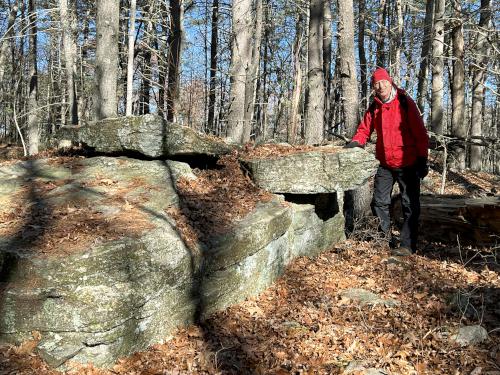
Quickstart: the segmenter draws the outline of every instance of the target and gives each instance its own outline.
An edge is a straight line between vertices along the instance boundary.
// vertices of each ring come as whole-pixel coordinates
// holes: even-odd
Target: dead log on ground
[[[467,244],[479,246],[490,246],[500,243],[500,196],[476,198],[469,198],[450,196],[421,196],[420,232],[422,237],[432,240],[457,243],[457,235],[461,244]],[[402,223],[400,196],[393,198],[394,217],[397,223]]]

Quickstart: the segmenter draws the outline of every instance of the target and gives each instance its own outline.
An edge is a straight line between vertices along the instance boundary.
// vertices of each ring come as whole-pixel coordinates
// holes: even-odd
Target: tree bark
[[[0,85],[3,84],[3,79],[5,72],[7,56],[8,50],[11,43],[9,39],[13,34],[13,26],[16,19],[19,8],[18,4],[19,0],[17,0],[12,6],[10,10],[7,25],[7,29],[5,34],[1,41],[0,52]]]
[[[63,40],[64,61],[66,72],[66,91],[68,100],[67,100],[70,117],[70,121],[72,125],[78,125],[78,104],[76,84],[77,78],[77,55],[76,32],[76,11],[73,4],[69,3],[69,0],[60,0],[60,12]]]
[[[230,94],[229,110],[227,118],[228,126],[228,138],[232,141],[238,143],[244,143],[250,140],[245,137],[244,127],[249,125],[244,123],[245,103],[245,96],[248,68],[249,70],[251,47],[251,28],[252,0],[239,0],[232,3],[232,36],[230,78],[231,83]]]
[[[325,108],[324,113],[325,128],[330,129],[330,97],[332,77],[331,71],[332,51],[332,17],[330,0],[325,0],[324,3],[323,32],[323,64],[324,86],[324,99],[325,103],[324,108]]]
[[[356,131],[359,122],[358,99],[358,89],[356,71],[354,44],[354,25],[353,0],[338,0],[339,22],[338,27],[339,37],[338,41],[339,57],[338,61],[339,65],[338,73],[340,77],[340,82],[342,93],[342,109],[344,116],[344,129],[348,138],[352,138]],[[369,211],[372,192],[369,181],[353,191],[345,192],[344,211],[346,219],[346,227],[348,231],[354,230],[354,221],[366,215]]]
[[[324,9],[323,0],[310,0],[309,16],[308,53],[308,76],[306,117],[305,136],[305,144],[318,144],[323,141],[324,127],[324,95],[323,58],[322,54],[323,48],[323,13]]]
[[[339,70],[343,98],[342,103],[344,118],[344,127],[349,138],[353,136],[356,130],[359,121],[358,102],[358,91],[354,45],[354,25],[353,0],[338,0],[339,20],[338,28],[339,36],[338,44],[339,52],[340,72]]]
[[[183,26],[184,10],[182,0],[170,0],[171,28],[171,32],[168,43],[168,61],[167,96],[166,100],[167,112],[167,121],[172,122],[177,122],[177,113],[179,102],[180,71],[181,55],[184,33]]]
[[[216,134],[215,117],[216,95],[216,77],[218,62],[217,55],[218,57],[218,34],[219,26],[218,28],[219,16],[219,0],[213,0],[212,6],[211,31],[210,58],[210,69],[209,92],[208,117],[208,127],[211,133]]]
[[[386,20],[387,16],[387,0],[381,0],[380,3],[379,9],[383,9],[382,10],[379,15],[377,36],[376,39],[377,44],[376,57],[376,65],[379,67],[386,67],[386,63],[387,59],[385,51],[385,41],[387,34]]]
[[[130,3],[129,29],[128,36],[128,50],[127,73],[127,82],[126,105],[126,116],[132,116],[133,92],[134,61],[135,39],[135,30],[136,0],[131,0]]]
[[[29,59],[29,82],[28,105],[28,126],[27,130],[28,146],[28,155],[35,155],[39,153],[40,133],[38,110],[38,81],[37,58],[37,28],[36,5],[35,0],[29,0],[28,8],[29,26]]]
[[[97,0],[96,43],[96,90],[95,115],[97,120],[117,116],[117,93],[118,59],[119,15],[119,0]]]
[[[426,4],[426,12],[424,24],[424,37],[421,50],[421,58],[418,78],[417,101],[417,105],[421,113],[424,113],[428,87],[429,56],[431,45],[431,39],[434,15],[434,0],[428,0]]]
[[[444,48],[444,27],[445,5],[445,0],[435,0],[434,17],[434,24],[432,48],[432,88],[431,121],[431,127],[432,131],[438,134],[442,134],[444,129],[443,116],[443,96],[444,84],[443,80],[444,60],[443,56]]]
[[[486,70],[489,58],[488,54],[489,48],[487,37],[489,31],[492,14],[491,5],[491,0],[481,0],[480,17],[476,43],[476,57],[472,66],[473,85],[472,102],[471,127],[471,136],[479,136],[483,135],[483,127],[482,129],[483,117],[484,85],[486,78]],[[470,165],[471,169],[479,172],[482,168],[482,157],[483,147],[478,145],[471,146]]]
[[[263,17],[263,13],[262,0],[256,0],[256,6],[254,24],[254,35],[252,47],[252,51],[246,79],[245,90],[245,101],[244,124],[244,132],[243,136],[246,142],[250,139],[255,110],[255,102],[257,83],[259,74],[260,56],[262,39]]]
[[[287,141],[291,144],[295,144],[301,121],[299,111],[300,101],[302,89],[302,80],[303,76],[301,63],[300,59],[303,45],[303,21],[302,14],[299,12],[296,22],[296,28],[293,52],[293,86],[291,102],[291,118],[288,124],[287,131]]]
[[[455,24],[452,30],[453,62],[453,74],[451,90],[452,96],[452,108],[451,133],[455,136],[465,138],[467,134],[467,125],[465,122],[465,80],[464,57],[464,45],[463,26],[461,8],[461,0],[453,0]],[[465,145],[461,144],[453,152],[454,159],[452,164],[457,170],[465,170]]]
[[[392,77],[394,82],[399,86],[401,85],[401,76],[400,78],[401,71],[401,52],[403,37],[403,9],[402,0],[395,0],[396,4],[395,11],[395,34],[393,40],[393,44],[394,48],[393,57],[394,61],[392,71]]]
[[[368,107],[369,99],[369,86],[367,68],[367,62],[365,49],[365,45],[366,5],[365,0],[358,0],[358,8],[359,12],[358,19],[358,56],[360,64],[360,72],[361,94],[361,109],[364,110]]]
[[[150,17],[145,21],[146,25],[146,31],[142,45],[142,63],[141,70],[142,74],[141,81],[141,87],[139,95],[139,112],[141,115],[150,114],[151,85],[152,79],[152,57],[153,35],[153,23]],[[144,7],[144,13],[147,14],[151,12],[152,4],[147,2]]]

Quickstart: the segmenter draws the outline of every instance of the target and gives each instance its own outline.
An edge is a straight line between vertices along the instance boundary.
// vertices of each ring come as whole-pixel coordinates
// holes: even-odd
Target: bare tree
[[[360,67],[361,100],[361,109],[362,111],[368,107],[369,96],[368,79],[367,66],[367,62],[365,48],[366,7],[366,0],[358,0],[358,55]]]
[[[135,36],[135,32],[136,0],[131,0],[130,3],[129,29],[128,36],[128,49],[127,72],[127,82],[126,105],[126,116],[132,115],[133,91],[134,62]]]
[[[230,74],[231,84],[229,104],[229,110],[227,118],[228,126],[228,137],[232,142],[243,143],[250,141],[244,137],[247,133],[244,128],[251,125],[244,122],[245,104],[245,97],[247,77],[247,72],[249,68],[251,53],[251,40],[252,0],[242,0],[240,1],[234,1],[232,5],[232,48]]]
[[[381,0],[379,9],[383,11],[379,11],[378,26],[376,37],[376,42],[377,46],[376,53],[376,65],[380,67],[386,67],[387,58],[385,49],[385,45],[387,33],[387,28],[386,23],[387,17],[388,3],[387,5],[388,0]]]
[[[15,1],[10,10],[7,25],[7,29],[4,35],[0,41],[0,84],[2,84],[6,67],[5,67],[7,59],[8,50],[11,44],[9,40],[14,34],[13,30],[13,26],[16,19],[19,8],[18,2],[21,0],[15,0]]]
[[[330,0],[325,0],[324,3],[323,32],[323,68],[324,82],[325,104],[324,116],[326,129],[330,129],[330,95],[332,80],[331,68],[332,56],[332,21],[331,4]]]
[[[429,55],[431,48],[431,40],[433,27],[434,11],[434,0],[428,0],[426,3],[426,12],[425,16],[423,41],[421,49],[421,58],[418,78],[417,101],[418,107],[421,113],[424,113],[425,102],[427,97],[429,64]]]
[[[296,139],[301,120],[299,111],[301,94],[303,89],[302,84],[303,77],[301,61],[301,57],[303,46],[304,34],[302,13],[300,11],[296,20],[295,37],[293,45],[293,87],[291,101],[291,109],[290,120],[287,129],[287,139],[288,143],[292,144],[296,143]]]
[[[451,128],[452,134],[462,139],[467,136],[467,125],[465,121],[465,79],[464,56],[464,44],[463,27],[461,7],[461,0],[453,0],[454,14],[454,24],[452,30],[453,64],[453,75],[451,88],[452,100],[452,109]],[[465,149],[464,145],[459,145],[454,151],[454,166],[459,170],[465,169]]]
[[[396,84],[399,85],[401,84],[401,53],[403,38],[403,26],[404,22],[403,15],[403,0],[395,0],[395,29],[394,36],[392,42],[393,49],[392,56],[393,62],[391,70],[393,79]]]
[[[60,0],[60,15],[62,34],[64,57],[64,61],[66,72],[66,90],[68,107],[70,115],[70,121],[72,125],[78,124],[78,105],[76,85],[77,75],[77,61],[76,26],[76,14],[75,5],[70,3],[68,0]]]
[[[432,46],[432,88],[431,121],[431,129],[438,134],[443,134],[443,96],[444,84],[443,80],[444,60],[443,56],[444,46],[444,28],[445,6],[445,0],[435,0],[434,15],[433,37]]]
[[[118,43],[119,21],[119,0],[97,0],[96,45],[96,89],[95,112],[96,119],[102,119],[110,117],[116,117],[117,113],[117,88],[118,66]]]
[[[339,61],[340,67],[339,71],[342,93],[342,107],[344,115],[344,127],[348,137],[352,137],[356,130],[359,121],[358,100],[358,89],[356,69],[356,64],[354,52],[354,25],[353,0],[338,0],[338,9],[339,15],[338,30],[339,36],[338,40],[339,56]]]
[[[212,4],[211,27],[210,57],[210,67],[209,90],[208,117],[208,127],[212,133],[216,134],[215,117],[216,95],[216,77],[218,62],[218,35],[219,25],[218,27],[219,19],[219,0],[213,0]]]
[[[308,73],[307,77],[308,83],[307,89],[306,110],[305,139],[306,144],[318,144],[323,141],[324,129],[324,93],[323,58],[322,54],[323,48],[323,34],[324,0],[310,0],[309,16],[308,53]]]
[[[28,146],[28,155],[35,155],[39,153],[40,134],[40,130],[38,108],[38,70],[37,65],[38,61],[37,46],[37,28],[36,5],[35,0],[29,0],[28,6],[29,20],[29,38],[30,42],[29,51],[29,83],[28,106],[28,126],[27,130]]]
[[[255,17],[253,23],[255,25],[254,32],[251,55],[246,78],[245,89],[245,105],[243,121],[244,121],[244,132],[243,137],[245,141],[250,140],[253,120],[253,118],[255,111],[255,104],[256,92],[260,60],[262,37],[263,21],[263,11],[262,0],[256,0]]]

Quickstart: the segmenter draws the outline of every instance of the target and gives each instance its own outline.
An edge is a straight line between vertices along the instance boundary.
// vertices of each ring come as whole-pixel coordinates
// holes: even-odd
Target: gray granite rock
[[[246,159],[241,162],[250,173],[253,180],[258,186],[270,192],[277,193],[310,194],[338,192],[355,189],[366,182],[369,178],[375,174],[378,162],[373,155],[359,148],[349,149],[338,148],[334,149],[330,148],[323,150],[319,147],[317,151],[290,154],[288,155],[256,159]]]
[[[60,129],[57,135],[61,147],[67,147],[69,140],[75,143],[82,143],[100,152],[107,153],[136,152],[152,158],[157,158],[165,156],[202,154],[217,155],[229,153],[236,146],[230,145],[219,139],[201,134],[190,128],[167,122],[159,116],[149,114],[142,116],[132,116],[106,119],[86,125],[78,126],[67,126]]]
[[[284,272],[286,266],[297,256],[313,256],[344,238],[344,220],[341,213],[334,213],[325,220],[319,219],[313,205],[288,203],[278,196],[269,202],[260,204],[226,234],[215,236],[193,250],[186,247],[172,219],[164,212],[167,207],[180,206],[175,184],[180,177],[191,179],[196,178],[187,164],[173,161],[144,161],[125,158],[99,157],[87,159],[77,159],[63,166],[45,159],[0,167],[0,214],[15,210],[18,204],[48,206],[53,212],[77,209],[102,218],[101,225],[109,225],[132,208],[141,212],[147,224],[141,232],[124,231],[117,239],[96,238],[83,249],[73,253],[52,255],[41,252],[36,243],[20,242],[17,235],[0,237],[0,341],[14,343],[28,339],[35,330],[43,336],[36,349],[51,366],[64,369],[69,360],[84,363],[91,361],[97,366],[108,366],[121,357],[167,339],[177,326],[183,326],[262,291]],[[47,227],[37,229],[50,233],[50,226],[47,222]]]
[[[474,325],[472,326],[465,326],[461,327],[454,333],[450,337],[453,342],[455,342],[461,346],[467,346],[481,343],[485,341],[489,338],[488,333],[485,328],[479,325]]]

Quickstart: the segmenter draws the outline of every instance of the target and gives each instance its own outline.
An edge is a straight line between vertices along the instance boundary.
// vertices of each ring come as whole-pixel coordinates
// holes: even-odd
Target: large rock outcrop
[[[359,148],[347,149],[329,146],[321,148],[315,151],[297,153],[261,158],[255,158],[243,160],[244,165],[249,171],[254,182],[261,188],[274,193],[309,194],[328,193],[352,190],[365,183],[369,178],[375,174],[378,163],[373,154]]]
[[[104,153],[135,152],[153,158],[176,155],[189,155],[198,154],[221,155],[229,152],[236,147],[226,143],[220,139],[199,133],[190,128],[167,122],[159,116],[150,114],[142,116],[133,116],[107,119],[81,126],[65,126],[59,130],[58,137],[60,144],[67,145],[69,141],[76,143],[81,143],[98,151]]]
[[[314,255],[344,238],[344,218],[338,210],[318,216],[318,206],[285,202],[281,196],[259,205],[225,233],[213,236],[194,248],[188,248],[175,222],[165,211],[170,207],[179,207],[182,198],[178,195],[176,182],[179,178],[196,179],[186,163],[167,161],[143,161],[126,158],[97,157],[89,159],[72,159],[62,164],[53,160],[26,161],[0,168],[0,215],[2,219],[0,249],[0,341],[15,343],[29,338],[35,330],[41,333],[41,339],[36,349],[54,367],[64,368],[69,360],[103,366],[111,364],[118,358],[166,339],[175,328],[191,322],[200,315],[204,316],[261,291],[282,274],[286,265],[296,256]],[[333,193],[329,199],[337,201]]]

